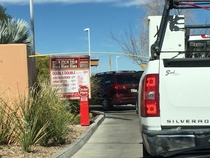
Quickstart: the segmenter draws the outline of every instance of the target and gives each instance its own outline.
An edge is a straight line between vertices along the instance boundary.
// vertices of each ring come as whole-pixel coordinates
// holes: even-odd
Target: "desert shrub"
[[[76,114],[78,115],[75,115],[73,119],[72,124],[80,124],[80,114]]]
[[[80,113],[80,101],[78,100],[69,100],[68,109],[70,112],[71,113],[74,115],[76,115]]]
[[[93,76],[92,76],[90,81],[91,89],[91,99],[89,100],[89,104],[92,105],[100,104],[100,102],[102,98],[102,97],[99,92],[100,90],[100,81],[97,77]]]
[[[51,87],[47,81],[45,82],[39,83],[39,86],[32,87],[27,94],[19,96],[19,100],[15,101],[13,108],[8,104],[2,100],[0,103],[0,143],[4,144],[7,143],[14,143],[19,144],[22,148],[22,150],[27,152],[30,151],[30,146],[34,144],[38,144],[47,145],[51,143],[56,144],[63,143],[67,132],[68,126],[71,122],[74,116],[73,114],[66,110],[66,105],[68,105],[70,101],[60,99],[60,98],[57,94],[56,90]]]
[[[49,65],[49,61],[50,57],[48,56],[41,56],[37,58],[36,59],[36,64],[37,76],[37,80],[40,84],[43,80],[45,83],[45,80],[50,80],[50,74]]]
[[[65,140],[63,140],[67,131],[68,123],[69,125],[71,121],[73,117],[73,116],[70,112],[66,110],[66,105],[69,104],[68,100],[62,100],[57,93],[56,90],[51,87],[47,81],[40,84],[39,85],[39,91],[35,93],[33,104],[39,109],[38,114],[37,114],[40,119],[38,121],[40,126],[39,129],[47,124],[48,124],[45,130],[45,134],[41,140],[40,143],[43,145],[47,145],[50,143],[54,143],[58,144],[63,142]]]
[[[9,144],[15,142],[14,134],[15,132],[14,126],[11,118],[11,113],[12,115],[11,109],[8,105],[7,107],[6,101],[5,103],[0,97],[0,144]]]

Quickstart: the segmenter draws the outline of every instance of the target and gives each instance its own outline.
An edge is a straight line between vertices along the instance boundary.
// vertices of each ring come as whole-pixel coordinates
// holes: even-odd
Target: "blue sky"
[[[91,59],[99,59],[99,65],[97,68],[93,66],[91,72],[93,73],[112,70],[116,70],[116,58],[118,55],[117,61],[119,70],[141,70],[140,66],[132,62],[133,61],[123,54],[111,53],[112,65],[110,69],[109,60],[109,54],[106,53],[102,54],[94,54],[97,52],[112,52],[123,53],[120,47],[116,42],[109,38],[110,32],[111,32],[119,39],[124,36],[124,31],[129,29],[130,25],[138,38],[140,25],[139,21],[142,16],[143,11],[142,11],[136,6],[145,2],[145,0],[33,0],[34,6],[35,42],[35,51],[41,54],[54,54],[65,53],[65,55],[79,55],[77,54],[71,54],[68,52],[85,52],[88,56],[88,34],[83,30],[90,27]],[[16,19],[25,19],[30,25],[30,11],[29,4],[30,0],[0,0],[0,2],[7,10],[6,12]],[[204,19],[209,18],[209,11],[204,11],[203,17],[197,15],[197,19]]]
[[[98,68],[92,66],[92,73],[110,70],[109,59],[109,54],[96,54],[93,52],[112,52],[123,53],[120,47],[116,42],[109,38],[110,32],[112,32],[118,39],[124,36],[124,30],[128,30],[129,26],[132,26],[138,37],[140,25],[139,23],[140,11],[137,7],[137,5],[143,2],[140,0],[53,0],[33,0],[34,8],[34,18],[35,40],[35,51],[41,54],[67,53],[64,55],[77,55],[75,54],[69,54],[66,52],[87,52],[88,56],[88,33],[83,31],[86,28],[90,28],[90,39],[91,59],[99,59],[99,64]],[[29,0],[0,0],[0,2],[7,10],[6,12],[16,19],[25,19],[30,25],[30,13]],[[112,70],[116,70],[116,56],[120,56],[117,60],[119,70],[140,70],[140,66],[132,62],[132,60],[122,54],[111,54],[112,64]]]

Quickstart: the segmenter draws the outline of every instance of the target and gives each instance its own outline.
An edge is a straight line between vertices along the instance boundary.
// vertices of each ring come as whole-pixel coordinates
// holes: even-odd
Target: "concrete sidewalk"
[[[96,130],[99,125],[103,122],[105,117],[104,113],[100,112],[99,114],[100,114],[96,120],[87,128],[83,134],[79,137],[71,144],[67,147],[51,156],[50,158],[70,158],[84,145]]]

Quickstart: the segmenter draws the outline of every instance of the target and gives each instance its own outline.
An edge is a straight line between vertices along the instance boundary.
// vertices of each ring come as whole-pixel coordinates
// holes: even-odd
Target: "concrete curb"
[[[70,158],[84,145],[96,130],[99,125],[103,122],[105,117],[104,113],[102,113],[100,112],[98,117],[95,121],[95,122],[90,125],[81,136],[77,138],[74,142],[62,150],[56,153],[49,158]]]

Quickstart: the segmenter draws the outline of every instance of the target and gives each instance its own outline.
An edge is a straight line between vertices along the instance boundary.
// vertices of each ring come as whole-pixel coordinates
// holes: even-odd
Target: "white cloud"
[[[146,0],[33,0],[34,5],[35,4],[40,3],[38,4],[45,3],[65,3],[69,4],[88,3],[111,3],[116,6],[125,6],[123,7],[135,6],[144,2]],[[30,0],[0,0],[0,4],[13,4],[22,5],[29,4]]]
[[[118,4],[117,2],[117,5],[122,6],[126,6],[127,7],[132,6],[136,6],[140,4],[142,4],[146,1],[144,0],[126,0],[122,1],[121,0]]]

